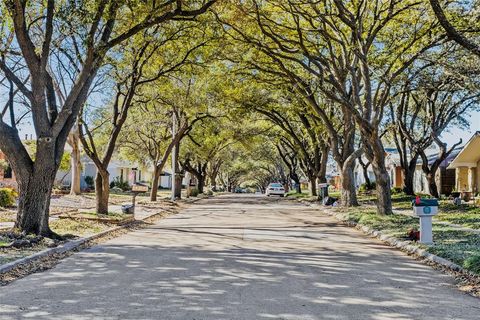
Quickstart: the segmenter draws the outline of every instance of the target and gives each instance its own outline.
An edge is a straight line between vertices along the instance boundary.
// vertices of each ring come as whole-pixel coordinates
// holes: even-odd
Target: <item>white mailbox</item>
[[[420,199],[418,198],[412,202],[414,214],[420,218],[420,243],[429,244],[433,243],[432,221],[432,217],[438,213],[438,199]]]

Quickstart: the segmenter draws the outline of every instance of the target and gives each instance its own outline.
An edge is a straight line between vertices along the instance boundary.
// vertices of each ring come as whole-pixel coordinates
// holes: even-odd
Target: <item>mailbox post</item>
[[[433,243],[432,222],[432,217],[438,213],[438,199],[421,199],[417,198],[417,199],[413,201],[413,210],[415,215],[419,217],[420,221],[420,243],[429,244]]]
[[[148,192],[148,186],[139,183],[135,183],[132,187],[132,191],[131,189],[133,195],[132,200],[131,210],[131,214],[135,215],[135,211],[136,197],[138,194]]]
[[[321,200],[325,199],[328,195],[328,183],[319,183],[318,185],[319,197]]]

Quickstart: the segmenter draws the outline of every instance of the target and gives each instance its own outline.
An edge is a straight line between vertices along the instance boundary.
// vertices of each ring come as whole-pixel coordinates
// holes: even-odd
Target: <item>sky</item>
[[[476,131],[480,131],[480,111],[476,111],[471,113],[470,118],[470,128],[466,129],[455,127],[451,128],[448,133],[447,131],[442,137],[447,144],[451,145],[458,142],[461,137],[463,144],[467,143],[472,136]]]

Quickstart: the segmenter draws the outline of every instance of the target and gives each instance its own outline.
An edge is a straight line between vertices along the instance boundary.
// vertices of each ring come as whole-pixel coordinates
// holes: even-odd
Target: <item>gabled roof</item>
[[[454,149],[440,165],[442,167],[447,167],[457,156],[462,150],[465,147],[463,146],[459,146]],[[438,153],[438,152],[434,153],[433,153],[427,156],[428,162],[429,165],[433,164],[433,162],[437,159]],[[421,158],[419,158],[419,162],[420,164],[423,162]]]
[[[476,167],[478,162],[480,161],[480,131],[476,131],[470,139],[456,156],[450,164],[448,168],[469,167]]]

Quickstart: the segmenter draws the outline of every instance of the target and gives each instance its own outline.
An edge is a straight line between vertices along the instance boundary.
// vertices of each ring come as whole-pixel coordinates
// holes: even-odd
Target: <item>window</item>
[[[278,188],[283,187],[283,185],[278,183],[272,183],[271,182],[270,187],[274,187]]]

